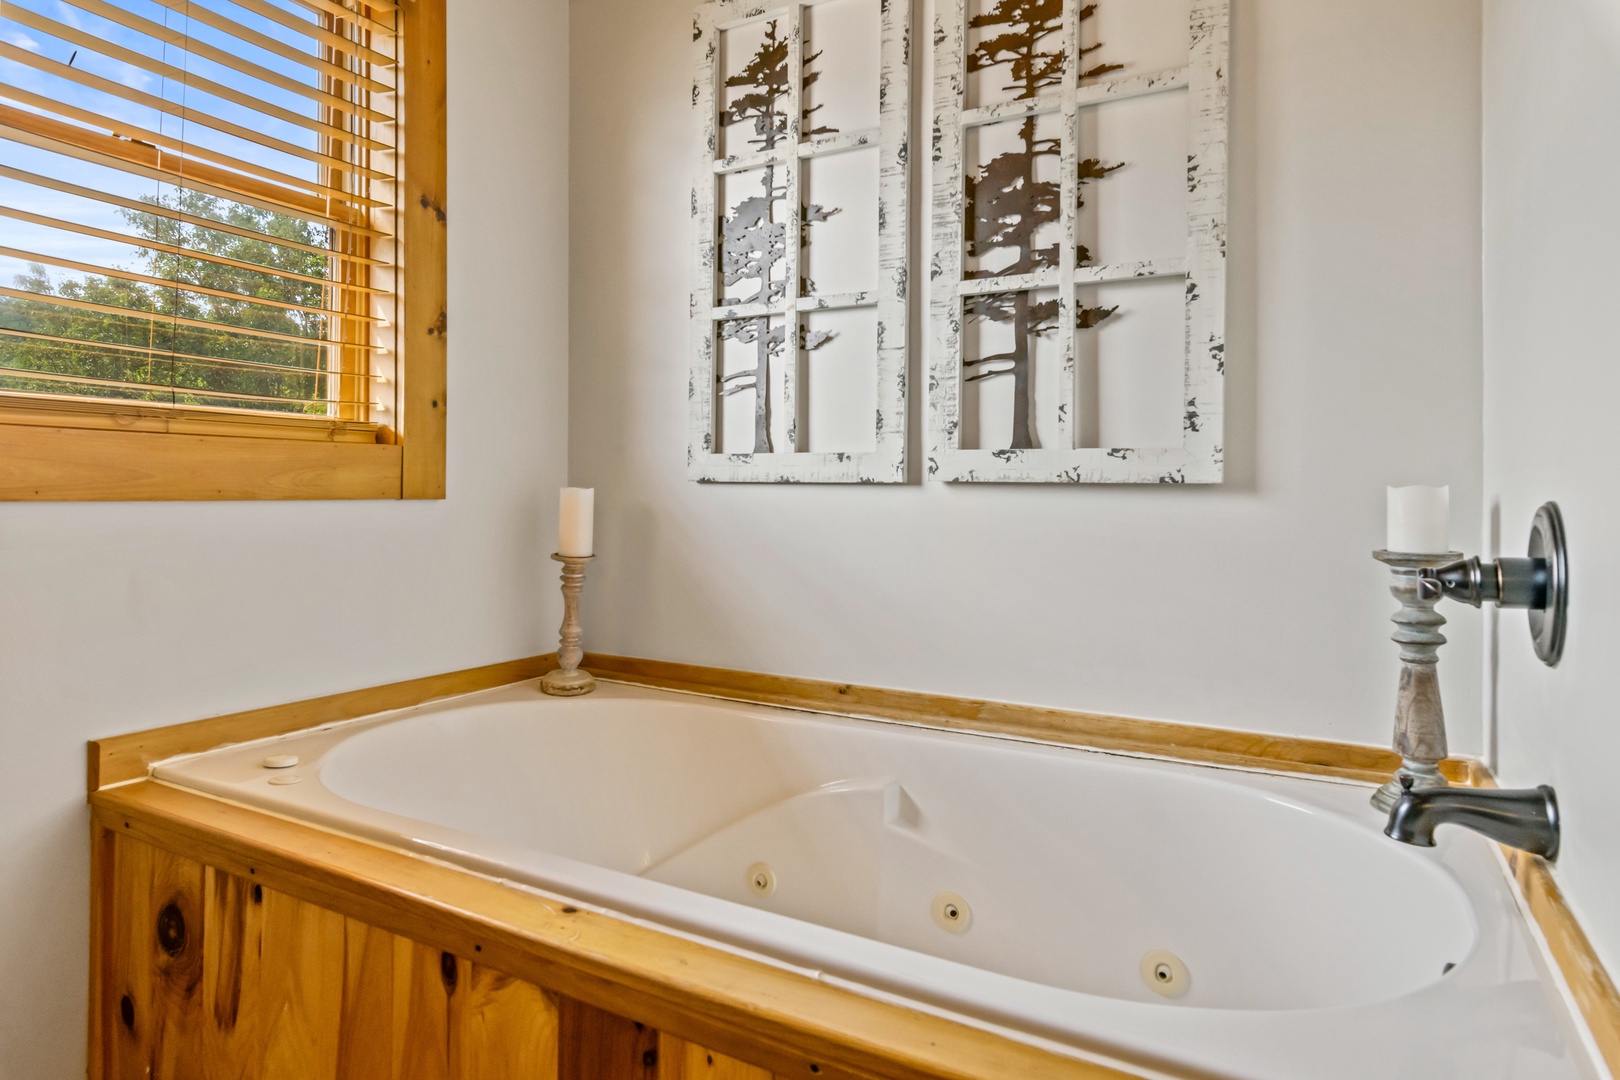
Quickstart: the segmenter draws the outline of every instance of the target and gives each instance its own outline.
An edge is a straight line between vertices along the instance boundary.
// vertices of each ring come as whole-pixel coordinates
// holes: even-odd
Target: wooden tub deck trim
[[[1399,765],[1399,756],[1387,748],[891,689],[602,654],[587,654],[583,666],[601,679],[751,703],[1032,740],[1096,750],[1147,755],[1188,762],[1383,783]],[[99,739],[88,743],[87,783],[90,791],[147,777],[152,764],[171,757],[279,735],[537,678],[558,666],[554,653],[531,657]],[[1472,783],[1478,762],[1451,757],[1441,767],[1453,782]]]

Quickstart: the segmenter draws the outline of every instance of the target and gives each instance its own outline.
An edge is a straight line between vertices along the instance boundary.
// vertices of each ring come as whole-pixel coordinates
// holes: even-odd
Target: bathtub
[[[548,699],[527,683],[157,764],[157,779],[431,856],[488,876],[806,972],[814,977],[1056,1048],[1100,1047],[1125,1059],[1243,1078],[1458,1077],[1524,1079],[1604,1076],[1508,885],[1495,846],[1461,829],[1441,830],[1436,849],[1409,848],[1384,838],[1364,784],[1216,768],[746,704],[604,682],[589,698]]]

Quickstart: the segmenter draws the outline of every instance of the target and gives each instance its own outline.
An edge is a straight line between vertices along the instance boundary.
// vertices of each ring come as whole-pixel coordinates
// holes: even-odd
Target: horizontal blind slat
[[[264,182],[255,182],[256,191],[206,182],[199,177],[197,167],[185,172],[163,167],[167,164],[184,165],[185,161],[165,162],[162,154],[154,148],[150,158],[155,164],[147,165],[137,160],[133,144],[56,122],[62,137],[38,133],[33,129],[50,126],[41,122],[47,120],[0,104],[0,137],[165,183],[326,226],[337,231],[372,237],[387,237],[386,233],[339,219],[323,212],[325,200],[290,191],[278,200],[272,187]],[[12,114],[19,114],[29,126],[22,128],[11,123]],[[272,192],[271,197],[262,197],[260,192]]]
[[[278,39],[246,26],[199,3],[195,5],[187,0],[152,0],[157,4],[188,18],[196,20],[259,48],[332,77],[351,82],[367,90],[383,93],[392,93],[393,87],[330,61],[311,51],[301,50]],[[181,46],[191,51],[192,43],[186,42]],[[69,0],[77,5],[80,0]]]
[[[312,369],[231,358],[162,350],[125,344],[45,334],[0,326],[0,335],[78,348],[87,348],[130,353],[165,361],[172,359],[198,364],[257,370],[269,373],[287,373],[295,375],[311,372],[322,374],[334,374],[324,369]],[[383,377],[373,374],[359,375],[352,373],[342,373],[341,377],[351,377],[378,380]]]
[[[337,0],[292,0],[307,8],[354,20],[375,23],[376,27],[392,34],[397,32],[397,13],[399,9],[397,4],[381,0],[377,3],[368,3],[363,5],[375,12],[383,12],[394,17],[395,26],[390,26],[377,19],[375,15],[369,15]]]
[[[391,115],[372,110],[306,84],[181,32],[169,28],[101,0],[62,0],[75,7],[118,24],[152,39],[184,50],[193,56],[201,57],[263,83],[321,104],[329,105],[374,121],[390,122],[394,119]]]
[[[8,287],[0,286],[0,297],[130,318],[155,323],[167,324],[281,341],[305,347],[351,349],[369,352],[384,351],[380,346],[351,342],[312,338],[249,327],[195,319],[157,312],[98,303]]]
[[[382,205],[375,200],[365,199],[342,190],[333,188],[182,140],[110,119],[99,114],[6,84],[0,84],[0,96],[36,108],[52,111],[58,116],[84,124],[103,128],[116,139],[170,150],[186,158],[193,158],[318,196],[364,205]]]
[[[396,66],[396,58],[362,43],[351,40],[324,27],[317,23],[300,19],[279,6],[260,0],[230,0],[235,5],[316,41],[352,55],[377,67],[388,68]],[[392,29],[366,19],[358,18],[351,13],[347,18],[355,19],[362,27],[390,39],[394,36]]]
[[[226,400],[245,400],[266,403],[307,404],[328,404],[327,398],[310,398],[247,394],[167,383],[146,383],[111,379],[92,376],[50,372],[10,367],[0,364],[0,378],[7,377],[117,389],[121,389]],[[329,376],[327,372],[309,372],[316,375]]]
[[[5,18],[152,74],[287,123],[375,150],[392,150],[391,146],[284,108],[233,88],[186,71],[15,5],[8,5]]]
[[[357,175],[373,179],[393,179],[392,173],[362,167],[338,157],[282,140],[195,109],[151,95],[121,83],[72,67],[40,54],[0,40],[0,57],[31,67],[45,74],[71,81],[85,87],[176,118],[188,124],[196,124],[272,150],[318,164],[339,168]]]
[[[147,203],[6,166],[0,164],[0,176],[93,201],[167,218],[186,224],[248,239],[257,240],[280,247],[331,256],[336,261],[368,265],[388,265],[382,260],[340,252],[249,229],[160,205]],[[67,228],[70,226],[52,223],[51,227]],[[73,228],[89,228],[75,224]]]
[[[351,22],[358,28],[393,39],[397,41],[400,35],[397,29],[397,16],[394,16],[395,25],[355,11],[334,0],[291,0],[306,10],[334,16]],[[397,9],[389,8],[389,14]]]
[[[0,216],[41,226],[190,259],[309,284],[361,293],[383,293],[387,291],[369,286],[344,284],[329,278],[319,278],[183,246],[121,233],[0,204]]]
[[[338,317],[364,323],[378,324],[384,321],[378,317],[328,308],[258,297],[172,279],[115,268],[106,267],[58,256],[0,245],[0,255],[26,262],[35,262],[84,273],[155,286],[166,289],[172,288],[204,296],[279,310]],[[324,286],[332,283],[320,282]]]
[[[128,399],[38,392],[16,389],[0,394],[0,422],[22,423],[40,426],[94,427],[128,431],[174,431],[198,434],[240,435],[244,437],[330,441],[352,443],[374,443],[382,425],[364,421],[343,420],[329,415],[248,408],[241,405],[205,405],[192,402],[145,402]]]

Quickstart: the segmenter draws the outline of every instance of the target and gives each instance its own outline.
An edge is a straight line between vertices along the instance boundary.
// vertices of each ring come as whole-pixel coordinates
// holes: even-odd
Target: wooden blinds
[[[265,412],[392,426],[398,246],[395,242],[401,56],[395,5],[387,0],[350,6],[341,0],[0,0],[0,393]]]

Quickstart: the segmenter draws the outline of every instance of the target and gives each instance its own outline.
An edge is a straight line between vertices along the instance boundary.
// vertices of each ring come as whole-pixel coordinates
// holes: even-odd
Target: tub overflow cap
[[[1179,998],[1187,992],[1190,982],[1188,970],[1183,962],[1171,952],[1164,950],[1155,950],[1143,957],[1140,967],[1141,977],[1150,989],[1162,996],[1170,998]]]
[[[776,886],[776,880],[773,870],[766,864],[761,862],[751,865],[747,872],[747,881],[751,892],[760,897],[767,897],[773,894]]]
[[[932,916],[937,925],[948,932],[955,934],[962,934],[968,929],[972,919],[972,910],[963,897],[956,893],[946,892],[936,896],[932,904]]]
[[[300,760],[298,756],[289,754],[269,756],[263,759],[262,766],[267,769],[285,769],[297,766]]]

